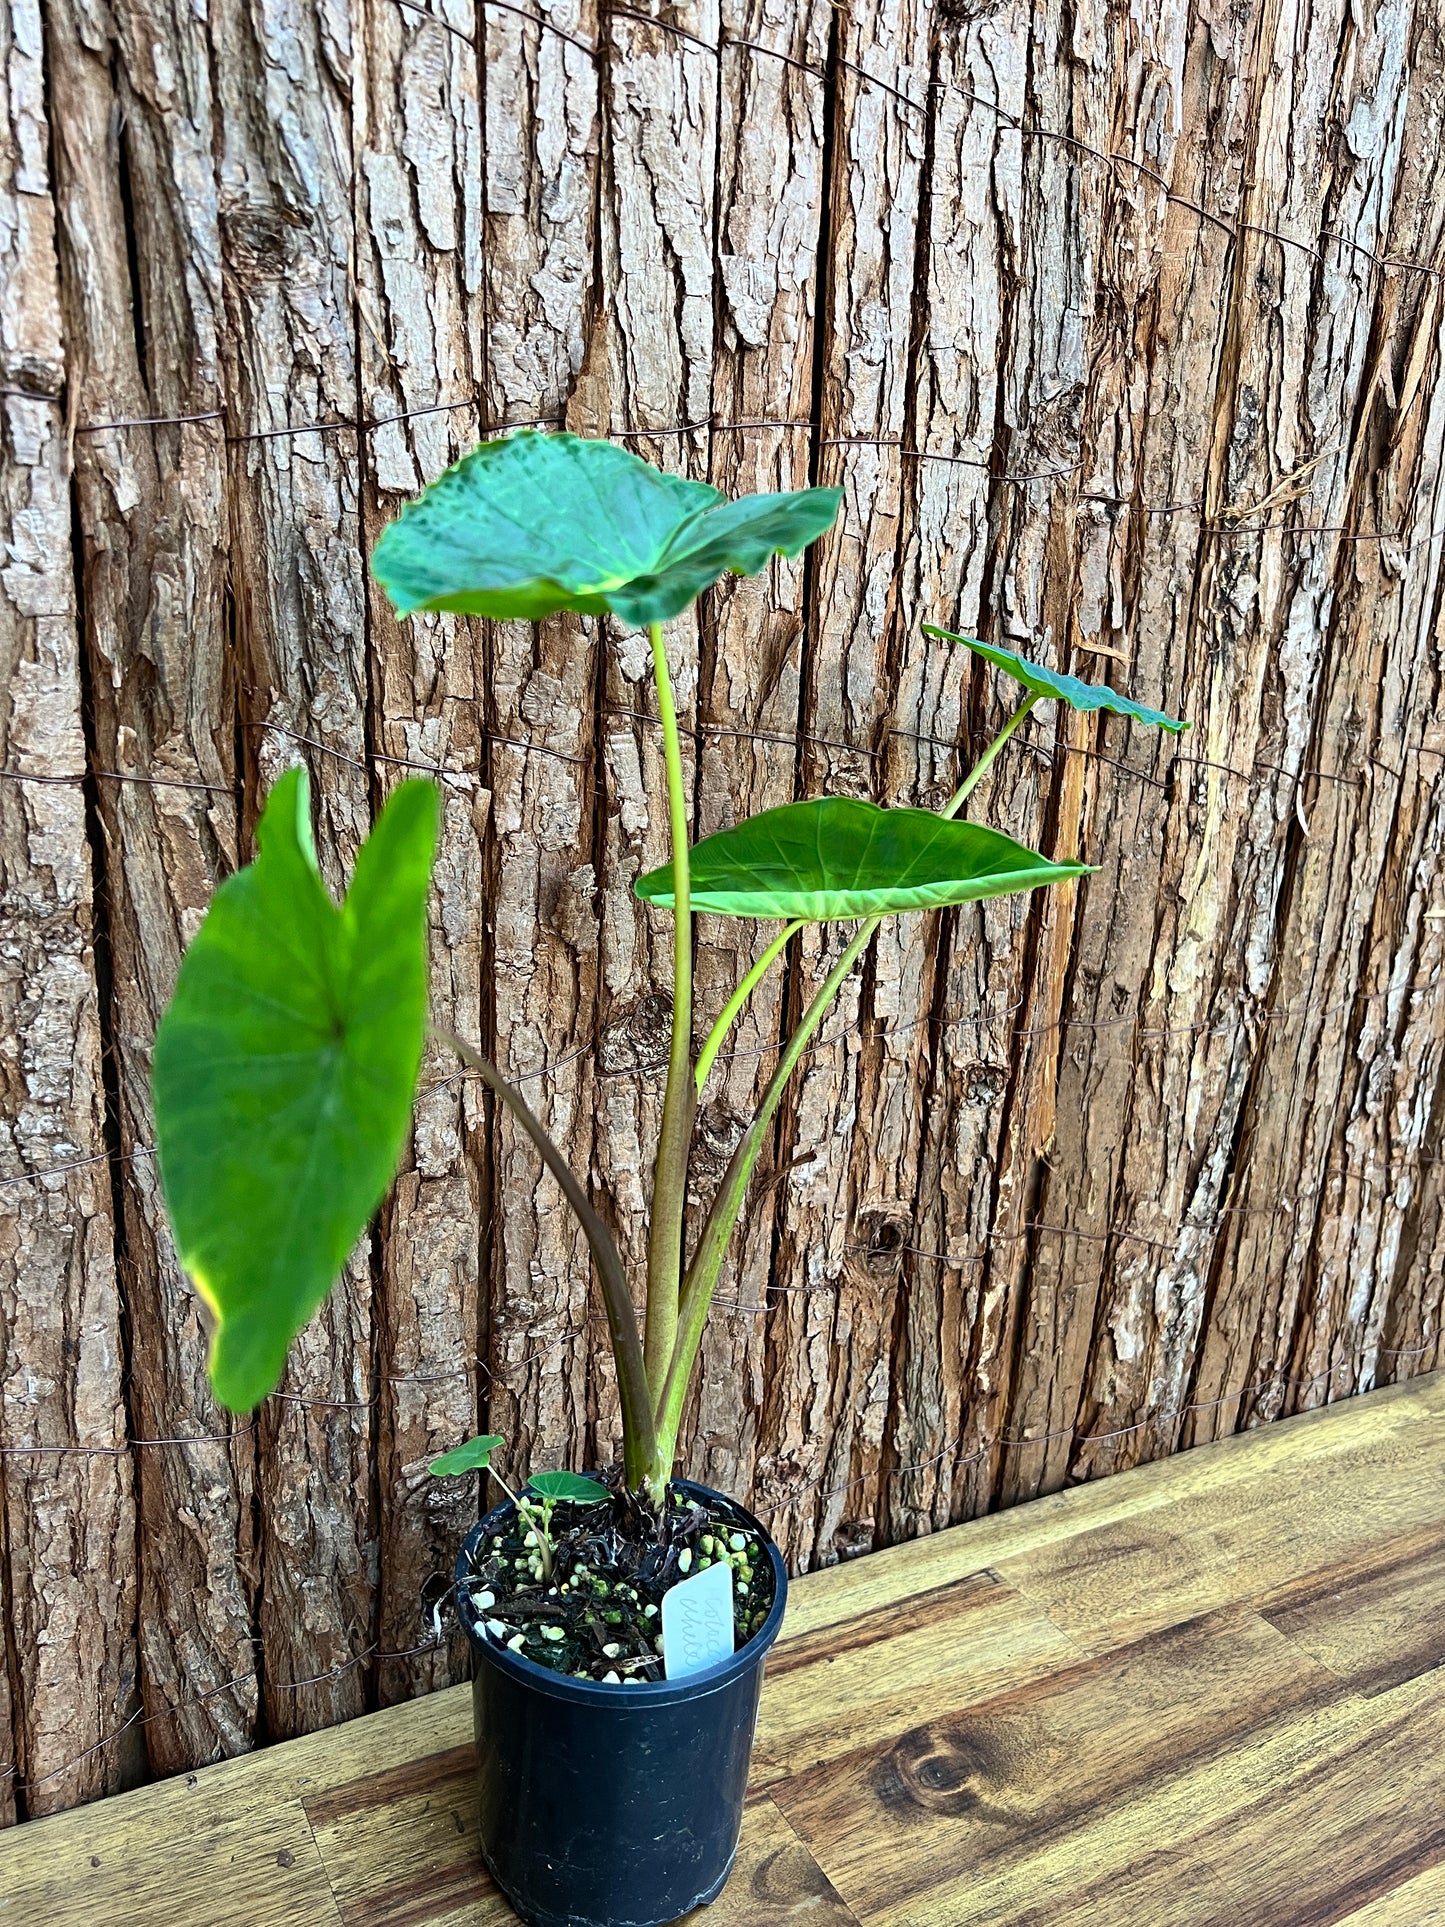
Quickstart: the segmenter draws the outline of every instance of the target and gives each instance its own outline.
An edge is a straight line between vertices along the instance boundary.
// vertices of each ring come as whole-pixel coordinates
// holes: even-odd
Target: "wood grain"
[[[1301,1417],[1277,1432],[1237,1434],[1202,1453],[1188,1453],[971,1522],[967,1532],[909,1541],[832,1572],[804,1575],[790,1587],[788,1632],[806,1635],[944,1585],[959,1575],[957,1548],[965,1545],[973,1562],[966,1570],[1023,1573],[1032,1558],[1063,1572],[1068,1564],[1064,1545],[1157,1517],[1162,1526],[1181,1516],[1259,1518],[1261,1530],[1251,1544],[1251,1557],[1268,1554],[1271,1496],[1288,1466],[1290,1489],[1301,1495],[1326,1467],[1348,1462],[1357,1451],[1367,1465],[1378,1453],[1386,1464],[1379,1485],[1410,1488],[1404,1507],[1417,1512],[1424,1531],[1439,1512],[1431,1474],[1438,1450],[1433,1432],[1445,1410],[1445,1377],[1435,1374]],[[1350,1536],[1368,1548],[1379,1486],[1366,1479],[1359,1487],[1337,1473],[1328,1479]],[[1201,1609],[1208,1610],[1249,1597],[1252,1567],[1243,1567],[1234,1592],[1217,1593]],[[1114,1611],[1133,1612],[1129,1598],[1117,1604],[1106,1596],[1100,1603],[1105,1627]]]
[[[1336,1556],[1326,1574],[1286,1583],[1257,1599],[1258,1612],[1271,1624],[1362,1693],[1373,1694],[1412,1679],[1440,1665],[1445,1654],[1445,1520],[1437,1519],[1394,1537],[1378,1539],[1344,1557]]]
[[[301,1803],[293,1800],[250,1809],[191,1832],[183,1855],[175,1838],[164,1834],[145,1839],[99,1830],[86,1837],[76,1835],[64,1846],[53,1840],[46,1855],[21,1855],[9,1870],[0,1916],[18,1922],[50,1916],[59,1891],[73,1895],[71,1918],[77,1922],[104,1917],[122,1927],[147,1927],[161,1920],[204,1919],[210,1927],[241,1927],[262,1919],[275,1927],[338,1927],[341,1920],[321,1855]],[[186,1864],[205,1870],[203,1887],[178,1900],[178,1875]],[[31,1830],[22,1829],[17,1839],[23,1844]]]
[[[894,1600],[848,1620],[844,1639],[836,1626],[792,1638],[769,1667],[769,1690],[759,1721],[754,1760],[755,1784],[787,1781],[855,1752],[881,1734],[903,1734],[915,1724],[921,1695],[939,1716],[949,1716],[990,1697],[999,1687],[1054,1672],[1077,1653],[1066,1635],[1038,1608],[986,1570],[904,1600]]]
[[[1184,1614],[1209,1612],[1271,1592],[1308,1555],[1311,1569],[1353,1571],[1365,1547],[1388,1562],[1390,1542],[1415,1532],[1445,1534],[1445,1486],[1428,1473],[1435,1453],[1422,1449],[1416,1407],[1390,1407],[1395,1423],[1379,1425],[1364,1463],[1341,1439],[1337,1450],[1321,1449],[1291,1429],[1266,1477],[1257,1477],[1245,1454],[1223,1462],[1194,1488],[1176,1486],[1167,1505],[1153,1506],[1148,1481],[1138,1480],[1134,1489],[1144,1504],[1055,1545],[1041,1545],[999,1562],[999,1574],[1045,1608],[1076,1642],[1092,1652],[1175,1622]]]
[[[1343,1927],[1440,1927],[1445,1920],[1445,1864],[1437,1864],[1342,1917]]]
[[[331,1875],[336,1902],[346,1927],[505,1927],[517,1917],[489,1881],[479,1849],[475,1751],[469,1744],[431,1757],[421,1770],[410,1765],[354,1783],[339,1793],[306,1800],[305,1807],[319,1851]],[[792,1923],[819,1923],[819,1927],[848,1927],[854,1920],[772,1800],[754,1796],[747,1807],[737,1860],[727,1887],[706,1915],[726,1927],[792,1927]]]
[[[914,1680],[914,1705],[926,1718],[896,1737],[857,1748],[840,1762],[791,1777],[773,1793],[835,1883],[865,1920],[946,1921],[955,1907],[972,1920],[998,1920],[998,1901],[986,1906],[980,1896],[1022,1862],[1048,1861],[1051,1848],[1082,1829],[1124,1837],[1123,1815],[1153,1805],[1197,1759],[1206,1763],[1233,1743],[1316,1711],[1338,1685],[1254,1615],[1198,1619],[955,1713],[932,1710],[926,1671]],[[1087,1883],[1095,1864],[1081,1855],[1076,1878]],[[895,1853],[878,1852],[883,1839],[894,1842]]]

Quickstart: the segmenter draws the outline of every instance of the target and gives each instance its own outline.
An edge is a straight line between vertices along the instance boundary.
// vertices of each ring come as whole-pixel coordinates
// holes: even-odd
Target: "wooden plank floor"
[[[802,1579],[769,1668],[740,1864],[707,1924],[711,1927],[1314,1927],[1445,1927],[1445,1373],[1439,1373]],[[476,1850],[469,1692],[463,1688],[0,1835],[0,1923],[10,1927],[504,1927],[514,1916],[488,1885]]]

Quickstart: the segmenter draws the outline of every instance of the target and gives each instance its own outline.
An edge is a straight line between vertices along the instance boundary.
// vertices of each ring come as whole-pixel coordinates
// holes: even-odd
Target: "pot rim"
[[[724,1662],[677,1680],[660,1680],[626,1687],[555,1672],[492,1640],[476,1626],[481,1616],[472,1612],[460,1589],[462,1580],[470,1576],[470,1555],[490,1524],[514,1511],[510,1499],[493,1508],[470,1530],[459,1551],[455,1569],[457,1612],[475,1656],[537,1692],[583,1705],[604,1706],[612,1710],[666,1706],[719,1691],[762,1662],[778,1636],[787,1603],[787,1575],[780,1553],[766,1528],[737,1501],[698,1482],[681,1478],[670,1481],[675,1488],[726,1504],[742,1524],[757,1532],[766,1548],[774,1575],[774,1598],[763,1626]]]

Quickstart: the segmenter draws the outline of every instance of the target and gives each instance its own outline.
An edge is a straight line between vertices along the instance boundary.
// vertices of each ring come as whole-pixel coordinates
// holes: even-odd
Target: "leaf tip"
[[[675,906],[672,866],[668,864],[638,877],[634,882],[633,892],[638,899],[655,907],[669,910]]]
[[[216,1319],[211,1338],[208,1362],[208,1374],[213,1394],[224,1409],[238,1416],[251,1413],[266,1399],[279,1383],[285,1364],[284,1348],[270,1365],[258,1358],[254,1342],[248,1346],[239,1343],[234,1323],[223,1320],[216,1300],[200,1276],[191,1271],[192,1280],[203,1301]]]
[[[258,856],[265,855],[274,838],[293,842],[310,869],[319,877],[320,873],[311,824],[311,795],[309,771],[304,763],[297,763],[284,771],[271,786],[256,826],[255,838]]]

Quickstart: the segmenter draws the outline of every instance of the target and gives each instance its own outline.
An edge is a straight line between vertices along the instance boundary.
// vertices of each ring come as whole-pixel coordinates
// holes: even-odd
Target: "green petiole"
[[[787,924],[750,968],[728,1001],[708,1036],[698,1057],[695,1072],[696,1092],[700,1096],[712,1065],[728,1032],[753,992],[793,935],[805,927],[804,920],[800,919]]]
[[[862,922],[839,957],[790,1038],[751,1124],[736,1148],[715,1198],[684,1280],[673,1355],[663,1388],[654,1408],[659,1460],[671,1466],[687,1391],[726,1248],[741,1212],[748,1182],[791,1074],[815,1031],[884,917],[875,914]],[[953,818],[991,766],[1006,743],[1027,717],[1037,697],[1031,692],[983,753],[939,814]],[[756,964],[733,999],[738,1003],[762,971]],[[762,968],[800,924],[791,925],[760,962]]]
[[[690,906],[688,806],[676,713],[661,623],[653,622],[649,628],[665,754],[674,888],[674,988],[671,1045],[653,1193],[648,1255],[645,1325],[643,1351],[649,1393],[655,1405],[674,1354],[683,1263],[683,1244],[688,1160],[695,1108],[691,1062],[692,1000],[692,926]],[[657,1499],[657,1462],[649,1470],[648,1485]],[[670,1458],[660,1468],[662,1492],[670,1469]]]

